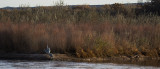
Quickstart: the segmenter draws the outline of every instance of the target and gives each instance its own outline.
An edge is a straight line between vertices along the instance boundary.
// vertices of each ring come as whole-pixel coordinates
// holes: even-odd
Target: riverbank
[[[125,64],[133,64],[145,66],[155,66],[160,67],[160,57],[153,57],[138,55],[130,57],[124,56],[111,57],[97,58],[99,57],[87,58],[77,58],[72,56],[68,56],[64,54],[54,54],[54,56],[53,60],[60,61],[69,61],[80,62],[84,62],[99,63],[110,63]]]
[[[135,64],[149,66],[159,66],[160,64],[160,57],[155,57],[141,56],[137,55],[132,57],[123,56],[115,57],[111,57],[99,58],[95,57],[91,58],[79,58],[72,56],[64,54],[53,54],[53,57],[48,56],[50,55],[44,54],[4,54],[0,56],[0,59],[3,60],[47,60],[62,61],[67,61],[82,62],[92,62],[96,63],[99,62],[104,63],[104,62],[108,63],[112,63],[125,64]]]

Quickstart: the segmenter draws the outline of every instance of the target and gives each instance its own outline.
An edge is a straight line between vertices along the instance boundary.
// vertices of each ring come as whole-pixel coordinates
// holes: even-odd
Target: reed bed
[[[87,5],[79,6],[67,6],[59,5],[51,7],[39,7],[33,8],[25,7],[14,9],[0,9],[0,53],[43,53],[47,45],[51,48],[51,53],[61,53],[73,55],[80,58],[95,57],[102,57],[123,56],[128,56],[141,55],[155,57],[159,57],[160,55],[160,17],[159,15],[154,13],[146,14],[147,12],[143,14],[141,9],[144,9],[144,6],[140,5],[125,5],[116,3],[112,5],[106,5],[99,7],[92,7]]]

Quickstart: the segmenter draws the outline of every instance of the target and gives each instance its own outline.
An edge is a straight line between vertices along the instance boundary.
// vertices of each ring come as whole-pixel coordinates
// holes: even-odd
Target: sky
[[[56,4],[54,3],[61,1],[59,0],[0,0],[0,8],[5,7],[13,7],[28,6],[32,7],[39,6],[52,6]],[[83,4],[88,5],[102,5],[106,4],[121,3],[135,3],[139,1],[137,0],[61,0],[63,1],[65,5],[85,5]]]

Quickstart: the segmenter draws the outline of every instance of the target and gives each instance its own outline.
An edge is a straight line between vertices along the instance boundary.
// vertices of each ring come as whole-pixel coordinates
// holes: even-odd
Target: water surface
[[[0,69],[160,69],[160,67],[146,66],[142,66],[127,64],[122,64],[106,63],[95,63],[79,62],[75,62],[59,61],[35,61],[19,60],[0,60]]]

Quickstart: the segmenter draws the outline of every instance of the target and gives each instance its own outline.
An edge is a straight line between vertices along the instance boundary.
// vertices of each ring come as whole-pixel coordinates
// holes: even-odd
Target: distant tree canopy
[[[144,8],[145,12],[158,14],[160,15],[160,0],[151,0],[151,2],[146,4],[145,6],[144,4],[143,10]]]
[[[152,0],[151,3],[151,5],[155,8],[160,9],[160,0]]]
[[[160,0],[151,0],[152,3],[158,3],[156,4],[160,3]]]

